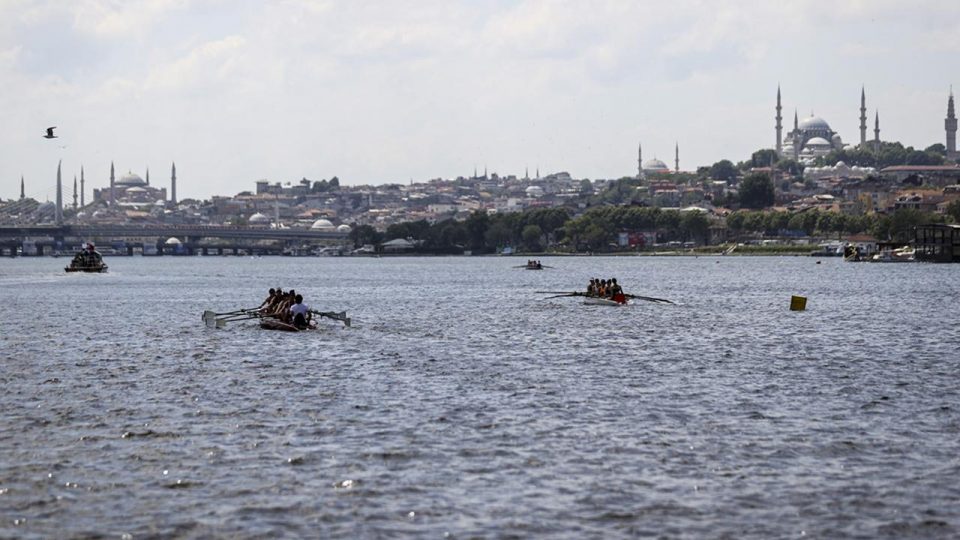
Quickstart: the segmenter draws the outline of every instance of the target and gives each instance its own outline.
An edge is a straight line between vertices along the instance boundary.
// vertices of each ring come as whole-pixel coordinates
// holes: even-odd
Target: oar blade
[[[202,315],[202,321],[206,321],[210,319],[214,319],[216,316],[215,312],[211,310],[205,310]]]

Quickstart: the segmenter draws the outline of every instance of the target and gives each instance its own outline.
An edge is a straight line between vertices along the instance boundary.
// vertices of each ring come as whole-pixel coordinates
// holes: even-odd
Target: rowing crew
[[[588,296],[611,299],[619,303],[626,303],[626,298],[621,288],[618,284],[616,278],[604,280],[595,278],[591,278],[589,282],[586,293]]]
[[[298,294],[292,289],[285,293],[279,288],[275,289],[271,288],[268,296],[257,310],[263,317],[272,317],[301,329],[310,328],[312,316],[309,307],[304,304],[302,295]]]
[[[543,268],[542,263],[538,260],[528,260],[526,266],[529,269],[541,269]]]

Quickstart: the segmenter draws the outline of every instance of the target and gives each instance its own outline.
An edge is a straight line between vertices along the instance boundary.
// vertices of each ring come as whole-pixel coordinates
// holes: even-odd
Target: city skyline
[[[85,168],[88,193],[109,179],[102,164],[116,163],[120,171],[162,170],[177,162],[179,199],[247,191],[257,178],[283,182],[337,176],[347,185],[418,182],[469,175],[477,167],[504,175],[566,170],[576,177],[615,178],[636,174],[637,144],[643,144],[644,155],[670,162],[679,144],[682,170],[690,170],[722,159],[743,160],[759,148],[774,148],[774,92],[781,87],[784,115],[816,113],[849,143],[859,142],[861,88],[865,87],[871,119],[879,109],[883,138],[919,148],[945,142],[944,119],[954,74],[947,69],[960,47],[960,7],[925,1],[907,8],[895,2],[848,2],[821,13],[812,2],[747,7],[737,3],[595,3],[588,5],[535,2],[368,4],[294,2],[236,7],[216,2],[156,1],[116,5],[105,2],[13,2],[0,7],[0,74],[8,87],[0,105],[7,127],[0,136],[0,199],[17,198],[22,174],[28,198],[54,198],[56,162],[68,177]],[[41,138],[48,126],[57,126],[58,139]]]

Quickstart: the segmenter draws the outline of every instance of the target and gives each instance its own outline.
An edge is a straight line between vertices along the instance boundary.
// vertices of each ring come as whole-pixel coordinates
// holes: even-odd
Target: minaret
[[[776,123],[775,127],[776,133],[775,149],[778,156],[782,155],[782,135],[781,96],[780,87],[778,84],[777,94],[776,115],[775,119]]]
[[[525,167],[525,174],[524,178],[525,180],[529,180],[528,167]]]
[[[880,137],[879,118],[879,114],[877,109],[875,117],[874,140],[874,151],[879,154],[880,148]]]
[[[73,207],[74,211],[76,211],[78,207],[78,200],[77,183],[77,179],[76,174],[74,178],[73,189]]]
[[[948,100],[947,115],[945,120],[946,140],[946,158],[952,160],[956,160],[960,155],[957,151],[956,144],[956,137],[958,122],[955,114],[953,93],[951,88]]]
[[[110,205],[111,207],[115,206],[115,178],[114,165],[111,161],[110,180]]]
[[[675,173],[679,173],[679,149],[678,142],[676,142],[675,153]]]
[[[146,167],[146,174],[145,181],[146,185],[148,185],[150,184],[149,177],[150,179],[149,171],[149,167]]]
[[[20,198],[22,201],[25,197],[25,188],[23,175],[21,175],[21,183]]]
[[[172,164],[171,179],[171,203],[174,208],[177,204],[176,181],[176,170],[175,163]]]
[[[642,156],[642,144],[638,144],[638,179],[643,179]]]
[[[865,91],[862,86],[861,96],[860,117],[860,145],[864,147],[866,143],[867,131],[867,120],[865,102]]]
[[[56,206],[55,219],[57,226],[62,224],[63,211],[62,198],[61,164],[62,162],[58,162],[56,194]]]
[[[80,184],[80,203],[81,207],[85,206],[85,198],[84,194],[85,188],[84,169],[81,165]]]

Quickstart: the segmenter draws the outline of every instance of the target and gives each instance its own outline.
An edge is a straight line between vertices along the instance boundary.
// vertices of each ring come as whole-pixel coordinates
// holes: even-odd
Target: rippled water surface
[[[947,538],[960,536],[960,265],[870,265],[803,257],[543,258],[550,269],[534,272],[513,268],[523,260],[503,258],[319,258],[111,257],[108,275],[66,275],[63,258],[0,259],[0,537],[432,537],[548,537],[553,538],[682,537]],[[297,289],[313,308],[349,312],[352,328],[325,319],[320,332],[266,332],[248,320],[209,330],[200,320],[201,312],[256,306],[272,286]],[[583,306],[572,298],[545,299],[533,291],[582,289],[590,277],[613,276],[631,293],[673,299],[677,306],[640,302],[621,308]],[[809,297],[806,312],[787,310],[793,294]]]

